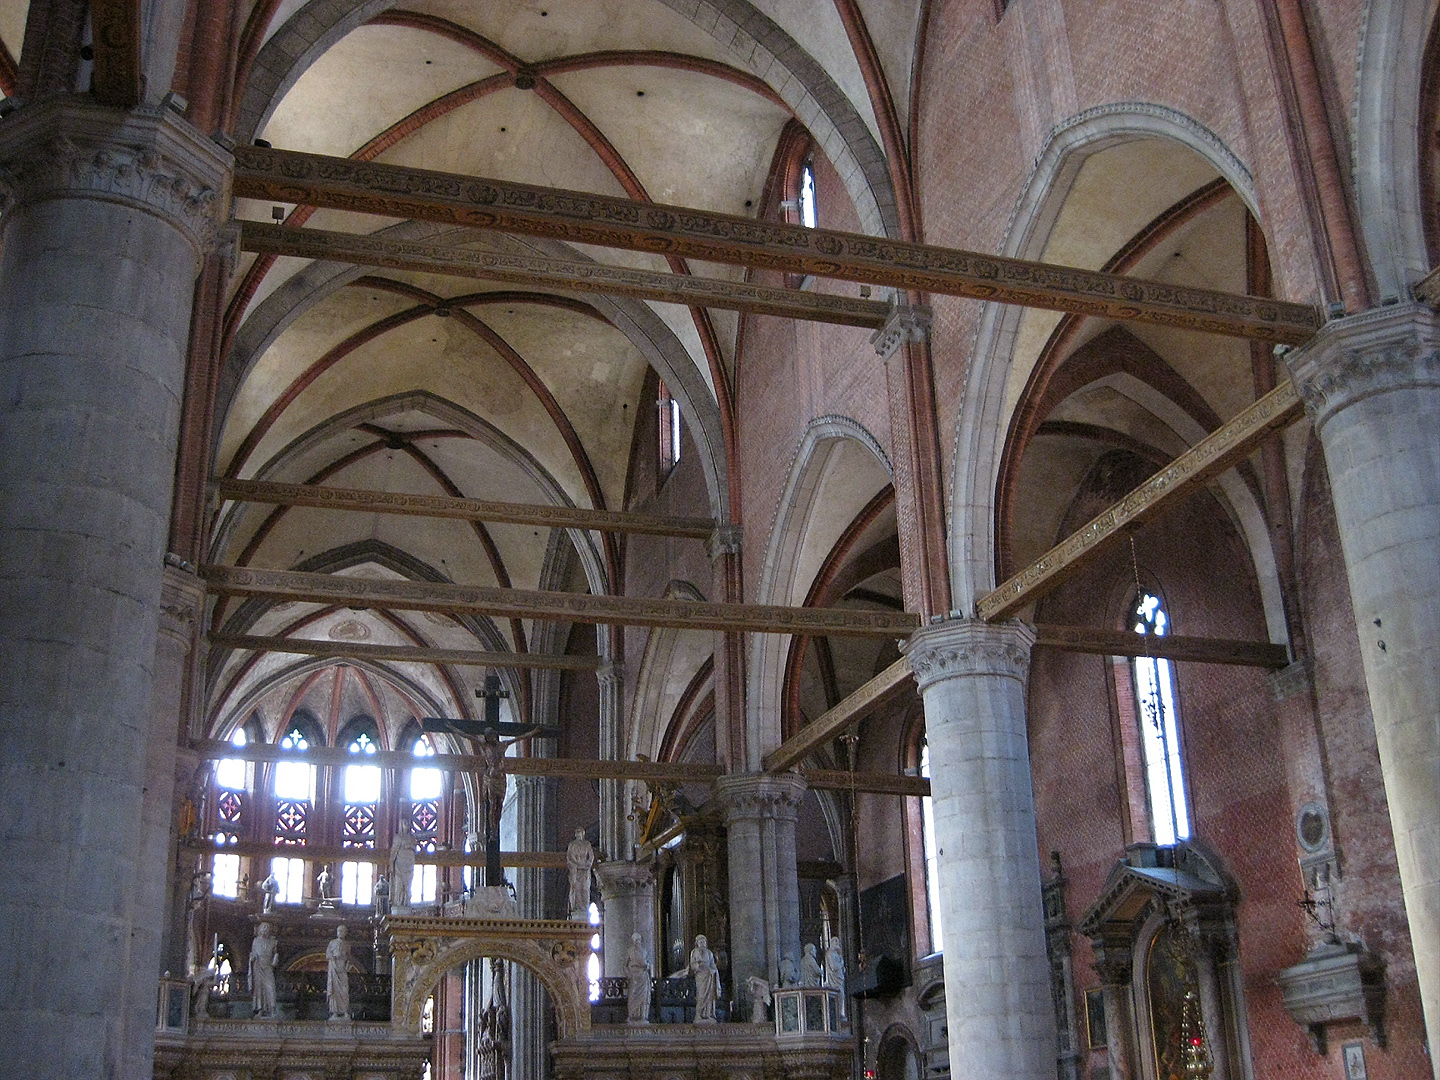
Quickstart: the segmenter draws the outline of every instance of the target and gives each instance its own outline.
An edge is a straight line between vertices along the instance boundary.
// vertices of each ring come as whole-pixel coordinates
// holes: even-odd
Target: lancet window
[[[1152,832],[1155,843],[1165,847],[1190,838],[1191,830],[1187,804],[1173,666],[1165,658],[1135,657],[1131,665]],[[1169,618],[1160,598],[1149,592],[1140,591],[1131,610],[1130,626],[1138,634],[1165,636],[1169,630]]]
[[[410,830],[415,837],[418,852],[433,853],[437,848],[441,822],[441,804],[445,774],[439,769],[417,765],[409,770]],[[437,893],[437,867],[432,863],[417,865],[412,881],[411,903],[434,903]],[[411,748],[412,754],[419,759],[433,757],[437,751],[425,736],[417,736]]]
[[[343,808],[341,847],[352,849],[373,849],[376,844],[378,807],[382,791],[382,771],[377,765],[364,763],[375,755],[377,748],[377,734],[371,724],[353,725],[340,742],[357,761],[344,767],[342,783]],[[342,903],[364,905],[373,901],[375,865],[367,860],[348,860],[341,863],[340,896]]]

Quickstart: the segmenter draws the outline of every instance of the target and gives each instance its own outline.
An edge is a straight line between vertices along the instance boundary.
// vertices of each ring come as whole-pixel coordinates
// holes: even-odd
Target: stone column
[[[954,620],[925,626],[911,637],[907,651],[923,697],[931,765],[933,809],[938,848],[950,1057],[970,1074],[1020,1080],[1051,1080],[1056,1070],[1056,1033],[1045,941],[1038,846],[1026,726],[1026,689],[1033,630],[1018,623],[989,624],[976,620]]]
[[[598,671],[598,690],[599,749],[601,760],[615,761],[624,759],[623,666],[613,663],[604,663]],[[626,803],[626,782],[608,777],[599,781],[600,846],[603,859],[626,860],[631,855]]]
[[[716,747],[717,760],[736,773],[760,768],[759,747],[749,747],[746,735],[745,696],[744,634],[717,630],[713,637]],[[739,603],[744,601],[742,574],[742,530],[740,526],[722,524],[707,541],[707,550],[712,566],[711,601],[724,603]]]
[[[1122,940],[1091,939],[1095,957],[1094,968],[1102,981],[1109,1073],[1112,1080],[1130,1080],[1135,1074],[1136,1053],[1133,1043],[1135,1027],[1131,1002],[1133,955],[1132,944],[1128,937]]]
[[[128,1041],[132,1055],[147,1055],[153,1040],[153,1010],[141,1007],[153,1003],[153,981],[163,967],[179,974],[180,968],[170,963],[177,943],[168,941],[171,930],[166,918],[145,922],[144,913],[168,911],[177,885],[175,798],[178,744],[186,736],[190,714],[191,662],[205,595],[202,583],[193,571],[181,567],[168,555],[162,574],[161,611],[155,653],[146,753],[140,845],[136,859],[135,923],[131,935],[131,994],[137,997],[130,1014],[139,1024]]]
[[[547,992],[534,973],[517,963],[512,969],[511,994],[513,1075],[543,1077],[548,1074]],[[511,781],[516,785],[517,850],[540,851],[553,849],[553,782],[541,776],[514,776]],[[526,918],[549,918],[552,890],[546,876],[563,872],[532,868],[519,868],[516,873],[517,899],[521,915]],[[553,756],[553,740],[536,740],[545,751],[541,756]]]
[[[166,108],[108,111],[81,97],[59,97],[22,108],[0,121],[0,178],[8,195],[0,236],[0,802],[0,866],[0,1029],[7,1033],[0,1077],[150,1076],[150,1037],[127,1034],[153,1030],[155,970],[132,988],[141,955],[159,964],[152,932],[166,917],[152,890],[137,890],[137,860],[146,850],[145,794],[152,685],[179,410],[195,278],[226,191],[229,156]]]
[[[800,944],[799,893],[795,851],[795,822],[807,785],[797,773],[777,775],[745,774],[722,776],[716,783],[716,795],[726,814],[730,913],[731,985],[723,989],[732,1001],[744,1001],[744,994],[736,990],[752,975],[777,983],[779,957],[792,952],[798,957]]]
[[[595,872],[600,884],[604,908],[603,924],[604,974],[608,977],[626,976],[626,962],[633,932],[640,932],[642,947],[656,969],[660,966],[656,958],[654,937],[655,909],[654,876],[649,868],[630,861],[611,861],[595,865]]]
[[[1328,323],[1310,344],[1286,357],[1325,454],[1359,637],[1430,1047],[1440,1047],[1440,454],[1440,316],[1418,304],[1383,308]]]

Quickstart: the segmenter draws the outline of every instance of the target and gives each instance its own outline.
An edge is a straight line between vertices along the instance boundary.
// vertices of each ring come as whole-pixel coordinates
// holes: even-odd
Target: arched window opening
[[[307,843],[310,818],[315,796],[315,767],[307,762],[281,759],[275,766],[273,787],[276,804],[274,843],[282,847],[302,847]],[[271,860],[271,872],[278,884],[277,901],[286,904],[301,904],[304,899],[307,872],[305,859],[290,857],[277,857]],[[282,750],[300,753],[310,749],[311,740],[299,724],[294,724],[280,742]]]
[[[588,906],[588,921],[594,929],[590,941],[590,955],[587,961],[587,975],[589,990],[589,1001],[598,1002],[601,997],[601,978],[602,970],[600,957],[602,952],[601,916],[598,905],[592,901]]]
[[[812,229],[817,227],[817,208],[813,159],[807,159],[802,166],[799,177],[797,197],[801,226]]]
[[[942,921],[938,864],[938,843],[935,830],[932,798],[924,795],[921,799],[922,828],[925,862],[925,873],[929,919],[930,953],[943,952]],[[927,739],[922,737],[920,748],[919,776],[930,779],[930,758]]]
[[[376,813],[381,794],[381,770],[377,765],[357,763],[345,766],[343,781],[342,846],[346,848],[374,849],[376,841]],[[341,866],[341,903],[367,906],[373,901],[374,864],[368,861],[344,861]],[[362,761],[373,756],[377,750],[376,742],[369,732],[363,730],[350,739],[347,751]]]
[[[250,764],[240,758],[226,758],[218,761],[215,768],[215,777],[217,790],[215,843],[220,846],[237,844],[240,836],[246,799],[250,785]],[[241,866],[239,854],[222,852],[213,857],[212,891],[214,895],[234,899],[238,897]],[[228,741],[238,749],[245,747],[250,740],[245,727],[239,727]]]
[[[441,817],[440,803],[443,791],[445,773],[438,768],[417,766],[411,768],[409,777],[410,820],[411,832],[416,837],[417,852],[432,853],[436,850]],[[410,903],[415,904],[435,903],[437,894],[437,867],[433,862],[417,866],[412,878]],[[413,743],[412,754],[421,759],[435,756],[436,751],[427,738],[421,737]]]
[[[1168,846],[1190,838],[1191,833],[1185,789],[1172,663],[1165,658],[1135,657],[1131,662],[1153,837],[1157,845]],[[1131,626],[1135,633],[1164,637],[1169,631],[1169,620],[1160,598],[1142,590],[1131,610]]]
[[[681,460],[681,419],[679,403],[672,395],[665,383],[661,381],[658,386],[657,401],[657,433],[658,477],[662,484]]]

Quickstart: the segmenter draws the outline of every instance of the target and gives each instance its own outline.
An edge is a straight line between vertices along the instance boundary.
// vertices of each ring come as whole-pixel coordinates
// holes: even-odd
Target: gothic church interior
[[[1000,1077],[1006,1080],[1409,1080],[1440,1070],[1440,318],[1440,21],[1426,0],[0,0],[0,1027],[0,1077],[398,1080]]]

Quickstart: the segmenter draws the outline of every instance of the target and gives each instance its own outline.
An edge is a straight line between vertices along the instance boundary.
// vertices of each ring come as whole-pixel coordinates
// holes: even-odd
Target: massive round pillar
[[[0,235],[0,801],[0,1029],[6,1032],[0,1077],[149,1077],[163,888],[137,888],[137,862],[146,848],[144,812],[152,681],[184,364],[195,277],[225,195],[229,155],[166,108],[110,111],[79,97],[46,100],[0,118],[0,175],[7,199]]]
[[[1041,895],[1041,879],[1026,722],[1026,691],[1033,631],[1019,623],[993,624],[957,620],[932,624],[912,634],[907,653],[924,701],[939,870],[950,1061],[963,1064],[966,1074],[1015,1080],[1053,1080],[1057,1047]]]
[[[1440,1046],[1440,426],[1440,315],[1417,304],[1384,308],[1329,323],[1312,342],[1287,358],[1324,452],[1357,626],[1430,1047]]]

